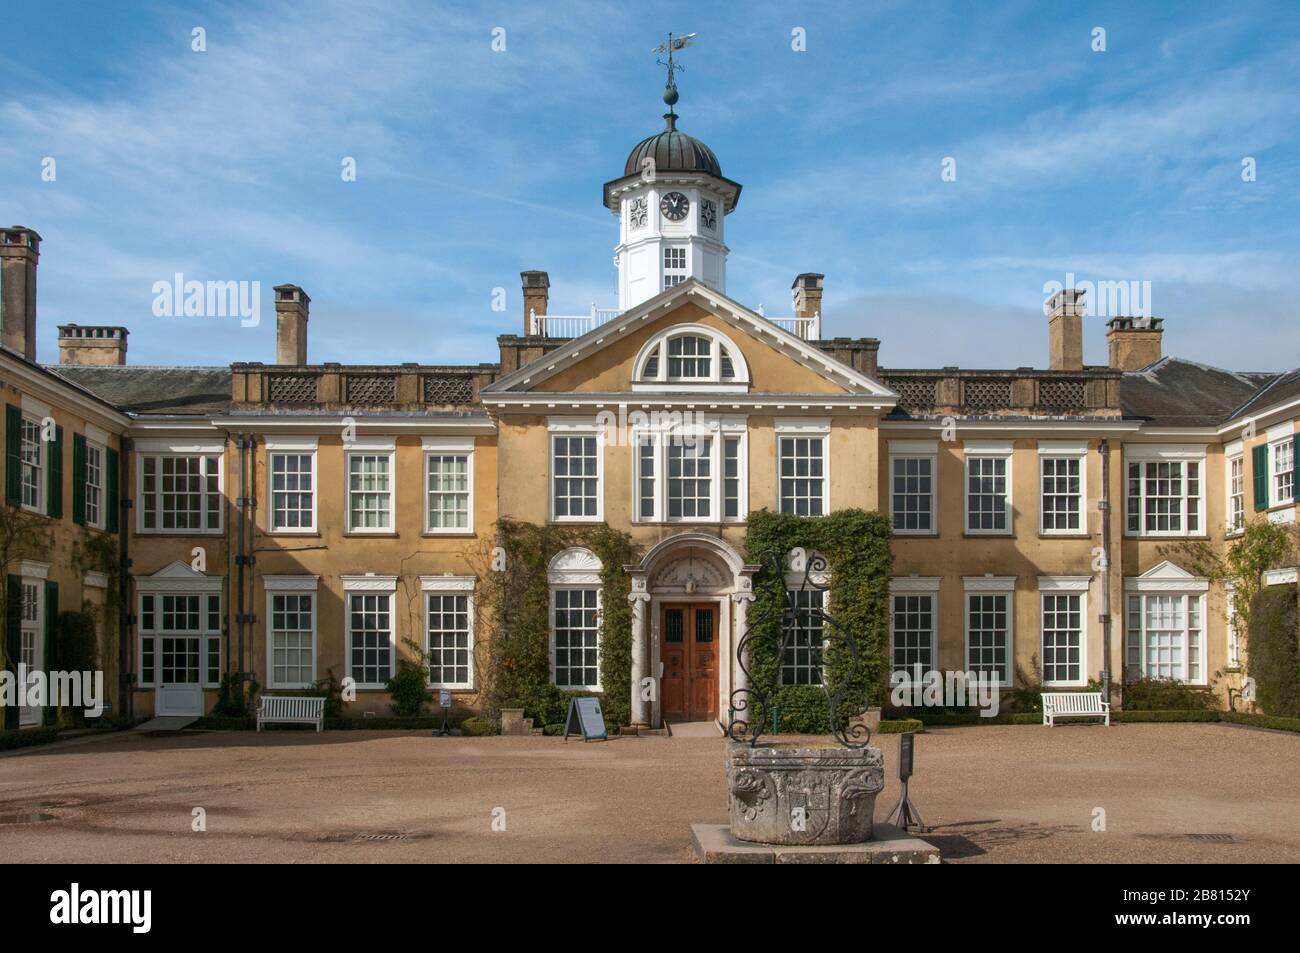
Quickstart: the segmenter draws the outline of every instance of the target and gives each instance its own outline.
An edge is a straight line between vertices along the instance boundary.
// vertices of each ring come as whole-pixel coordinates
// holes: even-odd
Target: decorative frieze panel
[[[317,399],[317,378],[313,375],[289,374],[271,374],[269,378],[269,398],[272,403],[283,404],[294,404],[315,403]]]
[[[346,403],[353,405],[375,405],[390,404],[396,402],[396,388],[397,378],[392,375],[348,375],[346,385]]]
[[[467,404],[473,402],[473,388],[471,378],[461,375],[427,375],[423,378],[424,402],[432,404]]]

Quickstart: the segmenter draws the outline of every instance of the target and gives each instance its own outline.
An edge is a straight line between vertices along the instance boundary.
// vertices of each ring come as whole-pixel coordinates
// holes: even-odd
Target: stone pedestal
[[[798,846],[859,844],[871,839],[875,798],[883,787],[883,761],[880,748],[846,748],[831,743],[798,746],[778,743],[761,743],[754,747],[735,741],[729,743],[726,771],[729,795],[730,833],[739,841],[767,845]]]
[[[692,828],[693,845],[699,862],[706,864],[885,864],[892,865],[941,864],[940,851],[933,845],[887,824],[876,824],[872,840],[859,844],[808,846],[783,846],[759,844],[736,840],[726,825],[694,824]]]

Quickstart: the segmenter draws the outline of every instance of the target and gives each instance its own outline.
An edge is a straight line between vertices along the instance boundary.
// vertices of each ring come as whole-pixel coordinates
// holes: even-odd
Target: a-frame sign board
[[[585,741],[596,740],[607,740],[607,732],[599,700],[593,697],[579,697],[571,700],[567,716],[564,736],[565,740],[571,735],[581,735]]]

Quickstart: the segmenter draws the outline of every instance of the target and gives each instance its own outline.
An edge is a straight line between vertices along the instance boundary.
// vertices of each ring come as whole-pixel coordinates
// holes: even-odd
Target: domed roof
[[[712,150],[701,141],[675,128],[677,116],[671,112],[665,116],[666,129],[643,140],[633,148],[625,164],[624,176],[630,176],[642,173],[644,159],[653,159],[655,170],[661,172],[701,172],[721,177],[720,163]]]

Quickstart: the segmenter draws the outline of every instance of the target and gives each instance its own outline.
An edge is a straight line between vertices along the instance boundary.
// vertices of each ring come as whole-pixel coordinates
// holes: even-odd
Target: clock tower
[[[627,158],[622,176],[604,184],[604,205],[619,218],[619,241],[614,251],[619,283],[619,310],[630,309],[691,276],[725,294],[725,266],[728,249],[724,241],[724,217],[736,207],[742,186],[722,176],[718,160],[709,146],[677,129],[678,118],[673,109],[679,97],[670,69],[670,80],[663,97],[670,110],[664,115],[666,129],[637,143]]]

